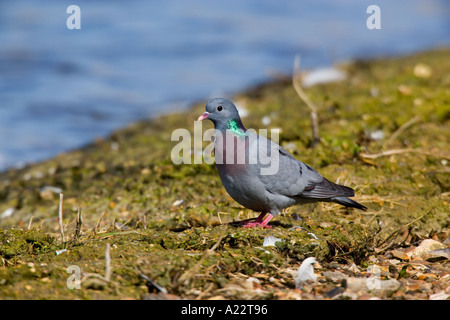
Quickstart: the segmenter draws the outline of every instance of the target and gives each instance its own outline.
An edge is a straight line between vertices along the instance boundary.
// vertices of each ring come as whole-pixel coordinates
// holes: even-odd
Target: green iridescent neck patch
[[[233,133],[241,136],[246,134],[245,133],[243,130],[239,128],[237,123],[236,120],[232,119],[231,118],[228,122],[228,129]]]

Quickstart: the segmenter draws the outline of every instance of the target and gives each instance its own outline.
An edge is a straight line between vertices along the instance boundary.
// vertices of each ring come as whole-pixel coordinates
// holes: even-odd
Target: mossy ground
[[[175,142],[170,140],[173,129],[185,128],[193,132],[194,121],[203,112],[204,104],[195,105],[190,111],[162,116],[150,121],[137,123],[91,145],[18,170],[10,170],[0,174],[0,214],[11,207],[13,214],[0,220],[0,299],[102,299],[141,298],[154,289],[141,275],[146,275],[173,295],[182,298],[278,299],[301,298],[331,298],[326,294],[336,286],[323,280],[319,285],[296,290],[292,274],[306,257],[315,256],[320,263],[319,273],[329,270],[344,270],[363,277],[369,265],[392,258],[392,250],[416,246],[421,240],[430,238],[443,242],[449,237],[450,151],[450,51],[445,48],[404,57],[347,63],[341,66],[347,73],[347,80],[305,89],[310,99],[318,106],[321,143],[312,149],[309,111],[293,89],[290,79],[276,81],[256,87],[236,96],[234,100],[249,113],[243,120],[247,128],[268,128],[262,124],[262,117],[270,116],[270,128],[281,128],[281,145],[296,157],[315,168],[326,177],[356,189],[356,200],[370,208],[366,212],[347,209],[335,204],[325,203],[288,208],[271,222],[272,229],[244,229],[228,223],[257,216],[257,214],[240,206],[228,196],[213,165],[173,164],[170,155]],[[433,262],[423,261],[435,275],[436,284],[427,289],[421,299],[448,286],[449,262],[445,259]],[[47,186],[60,188],[64,194],[64,218],[66,243],[62,243],[58,223],[58,195]],[[67,289],[68,266],[80,267],[82,280],[81,289]],[[384,278],[410,279],[397,268],[408,265],[401,258],[399,263],[390,262]],[[402,287],[393,293],[368,292],[369,296],[407,298],[412,296],[407,283],[402,283]],[[108,283],[101,278],[105,276],[105,249],[108,242],[111,246],[111,278]],[[83,222],[80,236],[74,236],[78,207],[82,211]],[[264,238],[270,235],[282,239],[275,247],[263,247]],[[203,123],[203,129],[210,128],[210,124]]]

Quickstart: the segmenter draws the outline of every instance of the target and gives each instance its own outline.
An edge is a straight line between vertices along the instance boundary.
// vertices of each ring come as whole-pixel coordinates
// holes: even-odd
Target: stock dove
[[[366,210],[366,207],[348,198],[354,196],[354,192],[351,188],[333,183],[325,178],[310,166],[296,159],[278,144],[245,128],[242,122],[236,107],[231,101],[221,98],[214,98],[207,103],[206,110],[197,120],[201,121],[207,119],[213,122],[215,129],[213,138],[214,144],[215,162],[222,182],[229,195],[242,206],[261,213],[254,221],[244,221],[244,227],[268,227],[267,223],[283,209],[294,205],[321,201],[338,203],[345,206]]]

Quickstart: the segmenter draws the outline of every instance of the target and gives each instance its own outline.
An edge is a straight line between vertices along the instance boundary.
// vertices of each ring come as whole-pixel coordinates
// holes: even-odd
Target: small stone
[[[55,197],[55,195],[58,195],[64,191],[61,188],[52,186],[45,186],[40,189],[40,195],[42,199],[49,200],[53,200]]]
[[[271,118],[268,116],[264,116],[261,121],[264,126],[266,126],[270,125],[271,121]]]
[[[184,201],[185,200],[179,199],[181,200],[177,200],[173,202],[172,206],[177,207],[181,205]]]
[[[413,92],[412,91],[411,87],[407,86],[402,84],[403,85],[399,85],[397,89],[398,92],[403,95],[409,95]]]
[[[345,288],[343,287],[336,287],[332,289],[325,293],[326,296],[331,299],[338,297],[345,291]]]
[[[360,271],[354,262],[350,262],[352,263],[347,267],[345,269],[355,274],[359,274],[361,273]]]
[[[347,278],[347,277],[344,273],[336,271],[327,271],[323,273],[323,275],[326,279],[326,280],[334,282],[339,282]]]
[[[260,280],[254,277],[249,277],[251,278],[246,279],[244,283],[246,284],[244,286],[250,289],[254,289],[261,288]]]
[[[115,142],[111,142],[110,147],[112,151],[118,151],[120,146],[119,143]]]
[[[398,290],[401,284],[400,283],[400,282],[395,279],[390,279],[386,280],[380,280],[380,289],[383,291],[394,291]]]
[[[322,68],[310,71],[306,74],[302,80],[302,85],[305,87],[310,87],[319,84],[340,81],[344,80],[347,76],[345,72],[339,69],[331,67],[333,68]]]
[[[384,132],[381,130],[375,130],[377,131],[370,132],[369,136],[371,140],[377,141],[380,140],[384,139]]]
[[[429,261],[435,261],[439,260],[450,259],[450,248],[445,248],[447,249],[440,249],[429,251],[426,258]]]
[[[54,194],[53,192],[49,190],[44,190],[46,191],[41,191],[40,193],[40,197],[45,200],[53,200],[54,198]]]
[[[399,271],[397,267],[393,264],[390,264],[388,268],[389,272],[392,274],[397,275]]]
[[[346,279],[346,285],[348,290],[351,291],[357,292],[360,291],[366,291],[368,290],[367,285],[367,280],[366,278],[362,278],[350,277]]]
[[[107,284],[106,281],[100,279],[94,278],[88,278],[90,279],[87,279],[83,282],[83,286],[88,289],[99,290],[104,290]]]
[[[5,210],[0,216],[1,219],[5,219],[13,215],[13,214],[15,210],[14,208],[9,208]]]
[[[322,228],[330,228],[335,226],[335,224],[333,223],[328,222],[324,221],[326,222],[322,222],[318,225]]]
[[[429,273],[424,273],[426,274],[422,274],[417,277],[418,280],[423,280],[427,282],[435,281],[437,279],[437,275]]]
[[[440,292],[433,294],[432,293],[429,297],[429,300],[447,300],[450,296],[450,294],[449,294],[444,291],[440,291]]]
[[[410,258],[409,257],[404,251],[396,250],[392,250],[391,252],[394,257],[400,259],[400,260],[409,261]]]
[[[350,291],[358,292],[359,291],[387,292],[395,291],[399,289],[400,285],[400,282],[394,279],[382,280],[379,277],[361,278],[350,277],[346,279],[347,287]]]
[[[422,63],[418,63],[414,68],[413,71],[414,75],[419,78],[424,78],[424,79],[428,78],[432,75],[432,71],[431,67],[427,65]]]
[[[410,259],[410,260],[419,259],[425,260],[430,257],[430,252],[434,250],[443,249],[445,249],[445,245],[435,240],[429,239],[424,239],[420,244],[420,245],[413,250],[407,253],[407,254]]]
[[[393,265],[397,265],[401,263],[401,261],[397,259],[388,259],[388,262]]]
[[[370,90],[370,95],[373,97],[378,97],[380,93],[379,89],[376,87],[371,87]]]

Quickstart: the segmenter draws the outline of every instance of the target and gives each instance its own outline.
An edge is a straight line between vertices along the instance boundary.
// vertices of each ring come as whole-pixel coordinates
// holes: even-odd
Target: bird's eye
[[[222,111],[223,107],[222,106],[218,106],[217,109],[218,111]]]

